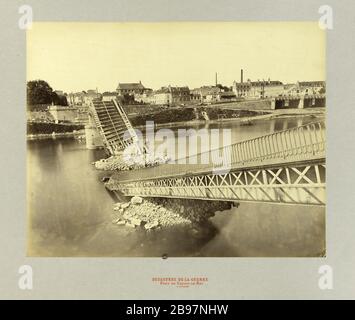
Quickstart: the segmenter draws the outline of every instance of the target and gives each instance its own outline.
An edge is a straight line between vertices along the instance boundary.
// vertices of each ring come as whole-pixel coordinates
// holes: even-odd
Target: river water
[[[209,221],[208,225],[193,234],[190,229],[178,227],[172,229],[147,232],[142,228],[133,229],[112,224],[114,198],[106,191],[100,179],[106,174],[94,169],[92,162],[104,157],[104,150],[87,150],[84,143],[72,138],[27,141],[28,238],[27,249],[29,256],[81,256],[160,257],[164,254],[171,256],[229,257],[262,256],[319,256],[325,253],[325,207],[316,207],[269,204],[241,203],[238,208],[216,213]],[[254,126],[243,126],[230,122],[193,127],[195,128],[230,128],[232,133],[232,141],[236,142],[314,121],[316,120],[310,117],[256,121]]]

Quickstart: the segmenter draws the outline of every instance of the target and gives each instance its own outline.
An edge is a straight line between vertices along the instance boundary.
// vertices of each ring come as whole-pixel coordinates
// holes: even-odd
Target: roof
[[[299,86],[315,86],[313,85],[320,86],[325,86],[325,81],[301,81],[303,82],[298,82]]]
[[[284,84],[280,81],[249,81],[241,83],[235,82],[235,85],[238,87],[244,87],[251,86],[253,87],[258,86],[258,87],[262,85],[267,86],[281,86]]]
[[[119,83],[117,89],[118,90],[130,90],[141,89],[145,89],[145,87],[141,84],[143,83]]]
[[[184,87],[169,87],[170,91],[174,93],[188,92],[189,93],[190,91],[188,87],[186,86],[182,86]]]
[[[101,95],[104,96],[115,96],[118,94],[115,92],[105,92]]]
[[[187,86],[181,87],[174,87],[168,86],[170,87],[163,87],[155,91],[156,94],[167,93],[178,93],[176,94],[183,93],[190,93],[190,91],[188,87]]]
[[[221,89],[219,87],[213,86],[204,86],[200,88],[199,88],[197,92],[198,92],[203,96],[212,94],[216,94],[221,92]]]
[[[230,91],[226,91],[228,92],[220,92],[220,96],[226,96],[224,97],[229,96],[231,96],[229,97],[235,96],[235,93]]]

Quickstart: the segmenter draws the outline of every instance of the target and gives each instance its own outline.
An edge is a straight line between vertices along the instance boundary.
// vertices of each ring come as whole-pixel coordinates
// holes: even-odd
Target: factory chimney
[[[217,76],[217,71],[215,74],[215,85],[216,87],[218,83]]]
[[[243,69],[241,69],[241,83],[243,83]]]

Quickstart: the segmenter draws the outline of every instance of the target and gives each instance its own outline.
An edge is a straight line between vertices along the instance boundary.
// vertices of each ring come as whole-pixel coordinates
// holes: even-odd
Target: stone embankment
[[[198,200],[172,199],[167,199],[151,198],[145,199],[136,196],[131,198],[130,202],[116,203],[113,208],[115,212],[114,218],[112,221],[113,224],[125,226],[133,228],[140,227],[149,230],[180,225],[191,225],[200,223],[205,221],[209,218],[214,215],[216,211],[221,211],[230,209],[233,204],[226,202],[214,202]]]

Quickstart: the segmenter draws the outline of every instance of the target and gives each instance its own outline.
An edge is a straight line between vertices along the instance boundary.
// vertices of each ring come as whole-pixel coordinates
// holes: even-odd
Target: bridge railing
[[[209,163],[215,167],[217,167],[227,163],[233,166],[238,165],[244,165],[249,163],[262,162],[266,160],[298,160],[306,160],[315,156],[325,154],[325,126],[324,122],[318,122],[316,123],[311,123],[282,131],[275,132],[271,134],[240,142],[224,147],[212,150],[186,157],[186,163],[196,163],[197,158],[197,164],[201,164],[201,159],[210,159]],[[181,163],[181,159],[174,162]]]

